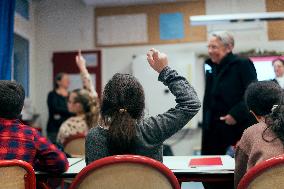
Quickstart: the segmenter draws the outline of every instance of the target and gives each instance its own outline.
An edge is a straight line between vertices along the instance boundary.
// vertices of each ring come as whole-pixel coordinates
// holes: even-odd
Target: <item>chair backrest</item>
[[[284,155],[279,155],[281,156],[274,157],[259,163],[250,169],[248,171],[241,180],[237,188],[240,189],[269,189],[267,188],[276,189],[283,189],[284,187]]]
[[[97,160],[93,162],[87,166],[77,175],[70,188],[71,189],[89,189],[93,188],[100,189],[156,189],[180,189],[179,183],[177,179],[171,170],[167,168],[164,164],[153,159],[147,157],[135,155],[117,155],[115,156],[111,156]]]
[[[20,160],[0,160],[0,188],[11,189],[36,189],[36,184],[35,173],[31,165],[28,163],[24,161]]]
[[[77,134],[79,135],[74,135],[67,138],[63,145],[64,147],[64,151],[73,157],[81,157],[85,156],[85,135],[83,134]]]

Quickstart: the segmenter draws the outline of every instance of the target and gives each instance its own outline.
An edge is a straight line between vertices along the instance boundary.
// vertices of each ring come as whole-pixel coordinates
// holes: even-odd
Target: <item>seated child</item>
[[[279,155],[284,154],[284,118],[283,91],[280,86],[272,81],[261,81],[250,84],[247,89],[245,94],[245,98],[247,105],[251,112],[256,118],[258,121],[258,123],[250,127],[245,130],[241,139],[238,143],[236,148],[235,161],[235,179],[234,177],[235,188],[237,188],[238,183],[248,170],[249,169],[258,163],[275,156]]]
[[[152,48],[147,55],[148,62],[153,69],[159,74],[158,80],[168,87],[171,92],[176,98],[176,106],[163,113],[156,116],[145,118],[143,116],[145,105],[145,100],[143,87],[135,77],[129,74],[115,74],[105,86],[102,98],[101,112],[102,120],[100,125],[91,129],[86,138],[86,163],[88,164],[98,159],[108,156],[120,154],[134,154],[146,156],[161,161],[163,156],[162,151],[162,146],[163,142],[177,132],[189,122],[196,114],[200,108],[200,102],[194,89],[185,78],[181,76],[174,70],[169,67],[167,57],[164,53],[162,53]]]
[[[80,51],[76,57],[76,62],[81,74],[82,79],[83,83],[83,89],[75,89],[69,94],[67,108],[68,106],[68,111],[75,114],[75,116],[68,118],[60,127],[57,137],[57,141],[64,146],[66,141],[73,136],[80,134],[85,135],[88,133],[89,129],[93,127],[98,125],[98,122],[100,118],[98,94],[96,92],[94,88],[94,84],[93,83],[86,67],[86,62],[82,55]]]
[[[49,141],[39,133],[36,129],[29,126],[25,125],[18,119],[22,110],[24,102],[25,97],[25,93],[23,87],[19,84],[12,81],[0,80],[0,159],[5,160],[9,160],[14,159],[23,160],[29,163],[33,166],[36,171],[42,171],[54,173],[62,173],[68,169],[68,162],[65,154],[58,149]]]

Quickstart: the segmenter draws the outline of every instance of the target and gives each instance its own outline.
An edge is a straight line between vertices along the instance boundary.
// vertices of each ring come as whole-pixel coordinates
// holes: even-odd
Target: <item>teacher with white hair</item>
[[[257,76],[255,68],[251,60],[247,58],[240,57],[232,53],[234,46],[234,38],[228,31],[221,31],[217,32],[214,32],[210,35],[208,43],[208,49],[209,59],[205,61],[212,69],[206,73],[206,85],[203,106],[203,126],[202,149],[202,155],[224,155],[229,147],[234,144],[240,139],[244,129],[253,124],[255,120],[250,114],[246,106],[243,98],[245,90],[250,83],[257,80]]]

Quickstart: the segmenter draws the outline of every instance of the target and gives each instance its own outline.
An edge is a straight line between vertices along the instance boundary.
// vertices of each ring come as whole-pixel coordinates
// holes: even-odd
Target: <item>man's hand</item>
[[[234,125],[238,122],[229,114],[226,115],[221,117],[220,116],[220,120],[226,121],[224,122],[228,125]]]

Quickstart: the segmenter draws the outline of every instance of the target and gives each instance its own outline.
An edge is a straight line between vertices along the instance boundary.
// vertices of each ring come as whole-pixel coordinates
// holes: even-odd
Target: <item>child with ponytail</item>
[[[101,111],[102,120],[99,126],[92,128],[88,134],[86,140],[86,163],[88,164],[98,159],[108,156],[120,154],[134,154],[147,156],[162,162],[162,146],[163,142],[174,134],[187,124],[200,108],[200,102],[194,89],[185,78],[181,76],[174,70],[169,67],[166,55],[152,48],[147,55],[147,60],[150,65],[159,75],[158,80],[168,87],[171,92],[176,98],[176,106],[161,114],[152,117],[144,118],[145,99],[143,87],[135,77],[129,74],[124,74],[116,73],[105,86],[102,98]]]

